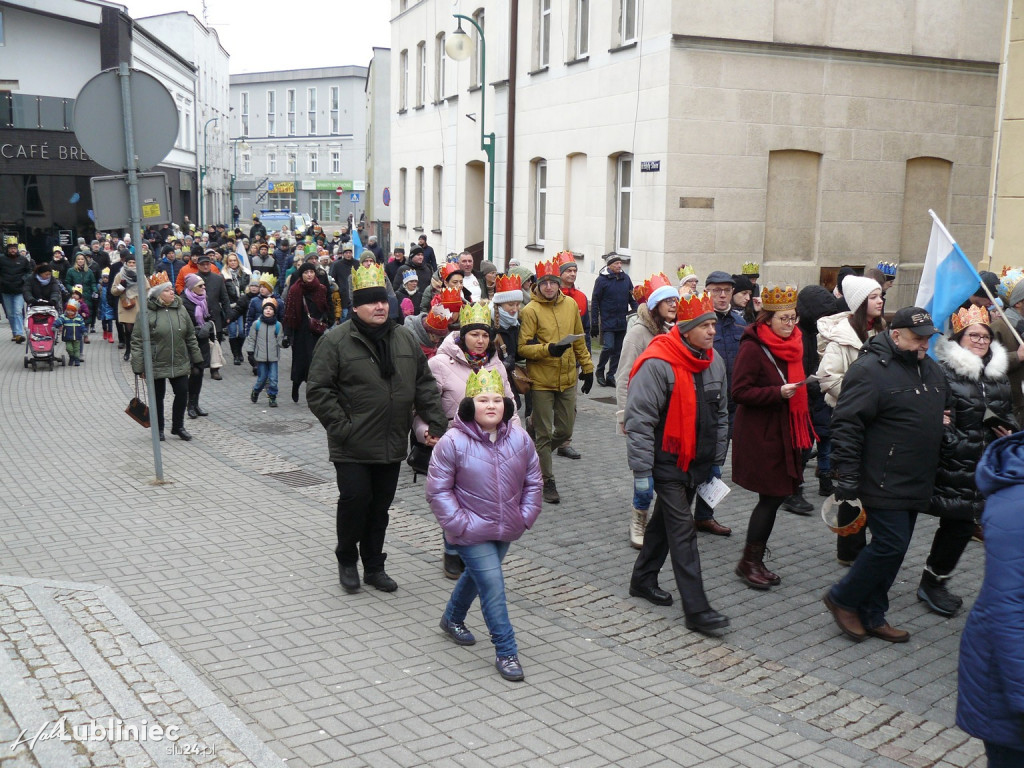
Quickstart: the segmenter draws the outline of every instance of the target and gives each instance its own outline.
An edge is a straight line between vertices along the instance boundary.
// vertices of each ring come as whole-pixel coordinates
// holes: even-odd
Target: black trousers
[[[402,463],[380,464],[364,464],[335,462],[337,482],[339,493],[336,516],[336,523],[338,543],[335,551],[339,566],[355,566],[361,559],[365,573],[382,572],[386,558],[383,548],[389,517],[388,511],[395,495]]]
[[[188,374],[187,381],[188,403],[192,405],[197,405],[203,384],[203,370],[201,369],[199,374]]]
[[[644,535],[644,543],[635,563],[630,583],[637,586],[655,586],[666,557],[670,555],[675,579],[685,615],[691,615],[711,609],[704,591],[695,525],[690,509],[691,502],[696,493],[695,488],[676,482],[655,482],[654,487],[657,494],[653,512]]]
[[[172,378],[158,378],[154,380],[154,391],[156,404],[158,429],[162,432],[164,428],[164,401],[167,383],[169,382],[173,393],[172,408],[172,428],[181,428],[184,423],[184,418],[187,402],[187,396],[188,376],[184,375]]]
[[[943,576],[951,574],[971,539],[975,524],[974,520],[960,520],[940,518],[939,526],[934,536],[930,552],[926,563],[935,575]]]

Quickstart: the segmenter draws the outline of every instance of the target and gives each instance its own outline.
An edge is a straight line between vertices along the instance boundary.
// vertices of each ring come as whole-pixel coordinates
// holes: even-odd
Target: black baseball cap
[[[931,315],[925,309],[911,306],[898,310],[893,317],[890,327],[894,329],[905,328],[910,330],[919,336],[923,337],[942,333],[935,328]]]

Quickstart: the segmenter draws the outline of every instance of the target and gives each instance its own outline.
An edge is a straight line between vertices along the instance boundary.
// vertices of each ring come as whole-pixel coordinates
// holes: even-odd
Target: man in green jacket
[[[429,425],[428,447],[434,445],[447,429],[447,420],[441,407],[439,390],[420,346],[410,331],[390,320],[385,271],[381,265],[369,264],[352,271],[352,319],[335,327],[321,338],[314,349],[307,386],[307,405],[327,431],[330,460],[335,464],[339,493],[336,517],[338,544],[336,549],[341,587],[351,593],[361,589],[357,561],[363,560],[363,582],[387,593],[397,589],[397,583],[385,573],[383,545],[402,461],[406,458],[414,409]]]

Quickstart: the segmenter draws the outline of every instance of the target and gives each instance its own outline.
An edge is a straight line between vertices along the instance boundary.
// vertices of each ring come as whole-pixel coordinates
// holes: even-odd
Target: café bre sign
[[[68,160],[87,161],[91,159],[81,147],[76,144],[51,144],[47,142],[40,143],[0,143],[0,158],[13,160],[18,159],[35,159],[47,161],[54,160],[66,161]]]
[[[129,193],[125,175],[102,177],[91,177],[90,182],[96,228],[100,230],[127,229],[130,225],[130,206]],[[139,173],[137,177],[143,227],[168,223],[172,220],[169,200],[166,173]]]

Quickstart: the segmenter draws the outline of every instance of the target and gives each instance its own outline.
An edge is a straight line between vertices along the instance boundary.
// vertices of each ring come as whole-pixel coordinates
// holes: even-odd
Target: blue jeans
[[[857,612],[865,628],[874,629],[886,623],[885,615],[889,607],[888,592],[894,582],[908,549],[918,513],[901,510],[875,510],[867,509],[867,527],[871,533],[871,541],[858,555],[849,570],[840,582],[831,588],[830,597],[835,604]]]
[[[269,362],[257,362],[257,380],[253,388],[254,391],[258,393],[266,386],[267,391],[269,396],[276,397],[278,393],[278,362],[273,361]]]
[[[988,760],[988,768],[1018,768],[1024,765],[1024,751],[986,741],[984,742],[986,753]]]
[[[3,293],[2,298],[3,306],[9,321],[12,333],[12,336],[25,336],[24,316],[23,318],[25,304],[22,293]]]
[[[620,331],[603,331],[601,335],[602,341],[602,348],[597,367],[597,371],[603,375],[607,366],[607,375],[613,377],[616,373],[623,343],[626,333],[625,329]]]
[[[228,324],[226,328],[229,338],[234,338],[245,337],[244,316],[240,316]]]
[[[498,657],[517,654],[515,635],[508,616],[501,564],[510,546],[510,542],[490,541],[472,545],[455,545],[457,550],[465,565],[465,569],[455,586],[444,613],[444,619],[451,622],[460,623],[464,622],[473,600],[479,595],[482,612]]]

